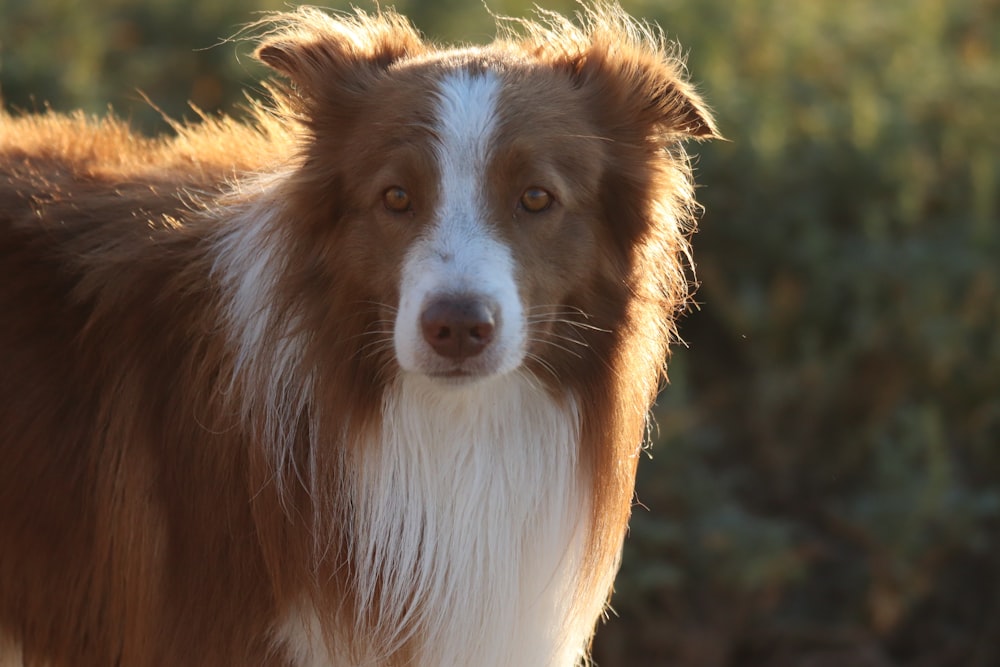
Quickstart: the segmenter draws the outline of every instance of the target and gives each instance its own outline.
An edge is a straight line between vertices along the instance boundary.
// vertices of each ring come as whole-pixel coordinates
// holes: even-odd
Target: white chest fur
[[[579,659],[594,622],[593,600],[581,605],[575,594],[590,508],[578,466],[578,416],[572,403],[558,404],[528,377],[514,373],[468,386],[447,387],[415,375],[405,375],[385,399],[382,442],[362,443],[351,490],[355,502],[353,550],[362,609],[378,607],[377,648],[361,663],[377,665],[381,656],[411,638],[400,630],[413,632],[421,647],[417,667],[570,667]],[[320,650],[306,612],[285,625],[281,634],[299,665],[354,664]]]

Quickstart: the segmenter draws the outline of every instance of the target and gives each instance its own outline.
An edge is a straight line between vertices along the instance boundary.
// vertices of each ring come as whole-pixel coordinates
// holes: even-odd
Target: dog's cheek
[[[522,292],[522,299],[529,314],[538,319],[544,314],[565,311],[568,303],[575,300],[571,297],[588,283],[594,263],[598,262],[597,241],[593,221],[572,211],[567,211],[556,221],[547,221],[547,228],[527,231],[517,239],[515,252],[519,265],[520,288]]]

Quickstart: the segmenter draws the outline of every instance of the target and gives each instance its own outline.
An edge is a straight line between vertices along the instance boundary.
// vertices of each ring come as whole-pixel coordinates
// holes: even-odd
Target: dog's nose
[[[447,358],[459,360],[475,356],[482,352],[492,341],[495,328],[494,308],[481,299],[473,297],[446,297],[433,300],[426,306],[421,314],[421,325],[423,337],[432,348],[440,355]]]

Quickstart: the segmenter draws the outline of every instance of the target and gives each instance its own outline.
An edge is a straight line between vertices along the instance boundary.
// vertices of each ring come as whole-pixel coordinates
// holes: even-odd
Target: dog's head
[[[370,312],[363,326],[385,343],[391,335],[391,358],[379,363],[450,381],[473,379],[530,367],[539,377],[560,378],[579,364],[582,351],[606,348],[614,337],[631,300],[638,298],[656,301],[667,317],[688,294],[682,266],[692,203],[689,170],[679,143],[684,139],[717,136],[709,112],[681,75],[681,66],[659,34],[637,24],[617,9],[585,10],[581,28],[552,14],[544,22],[519,22],[488,47],[439,50],[426,44],[398,14],[330,16],[315,10],[301,10],[283,19],[257,50],[257,57],[287,78],[286,104],[306,130],[285,222],[297,248],[292,270],[304,279],[298,293],[316,301],[307,308],[321,331],[329,320],[327,290],[347,290],[357,312]],[[373,343],[374,356],[390,355],[390,345]]]

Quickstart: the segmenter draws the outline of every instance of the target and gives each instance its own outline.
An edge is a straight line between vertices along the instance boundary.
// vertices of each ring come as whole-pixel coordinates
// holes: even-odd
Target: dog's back
[[[206,293],[210,264],[201,261],[204,233],[180,228],[196,197],[215,198],[236,173],[256,169],[264,134],[228,122],[210,124],[171,140],[142,139],[119,123],[53,115],[41,117],[0,117],[0,369],[0,584],[0,635],[15,635],[26,656],[45,656],[56,665],[140,665],[153,655],[157,664],[257,664],[249,656],[268,655],[269,604],[260,557],[228,536],[231,531],[248,539],[253,529],[241,482],[232,471],[245,464],[245,449],[196,425],[213,423],[212,414],[196,415],[202,363],[209,368],[220,344]],[[217,623],[240,617],[244,632],[220,632]],[[213,591],[241,591],[237,597]]]

